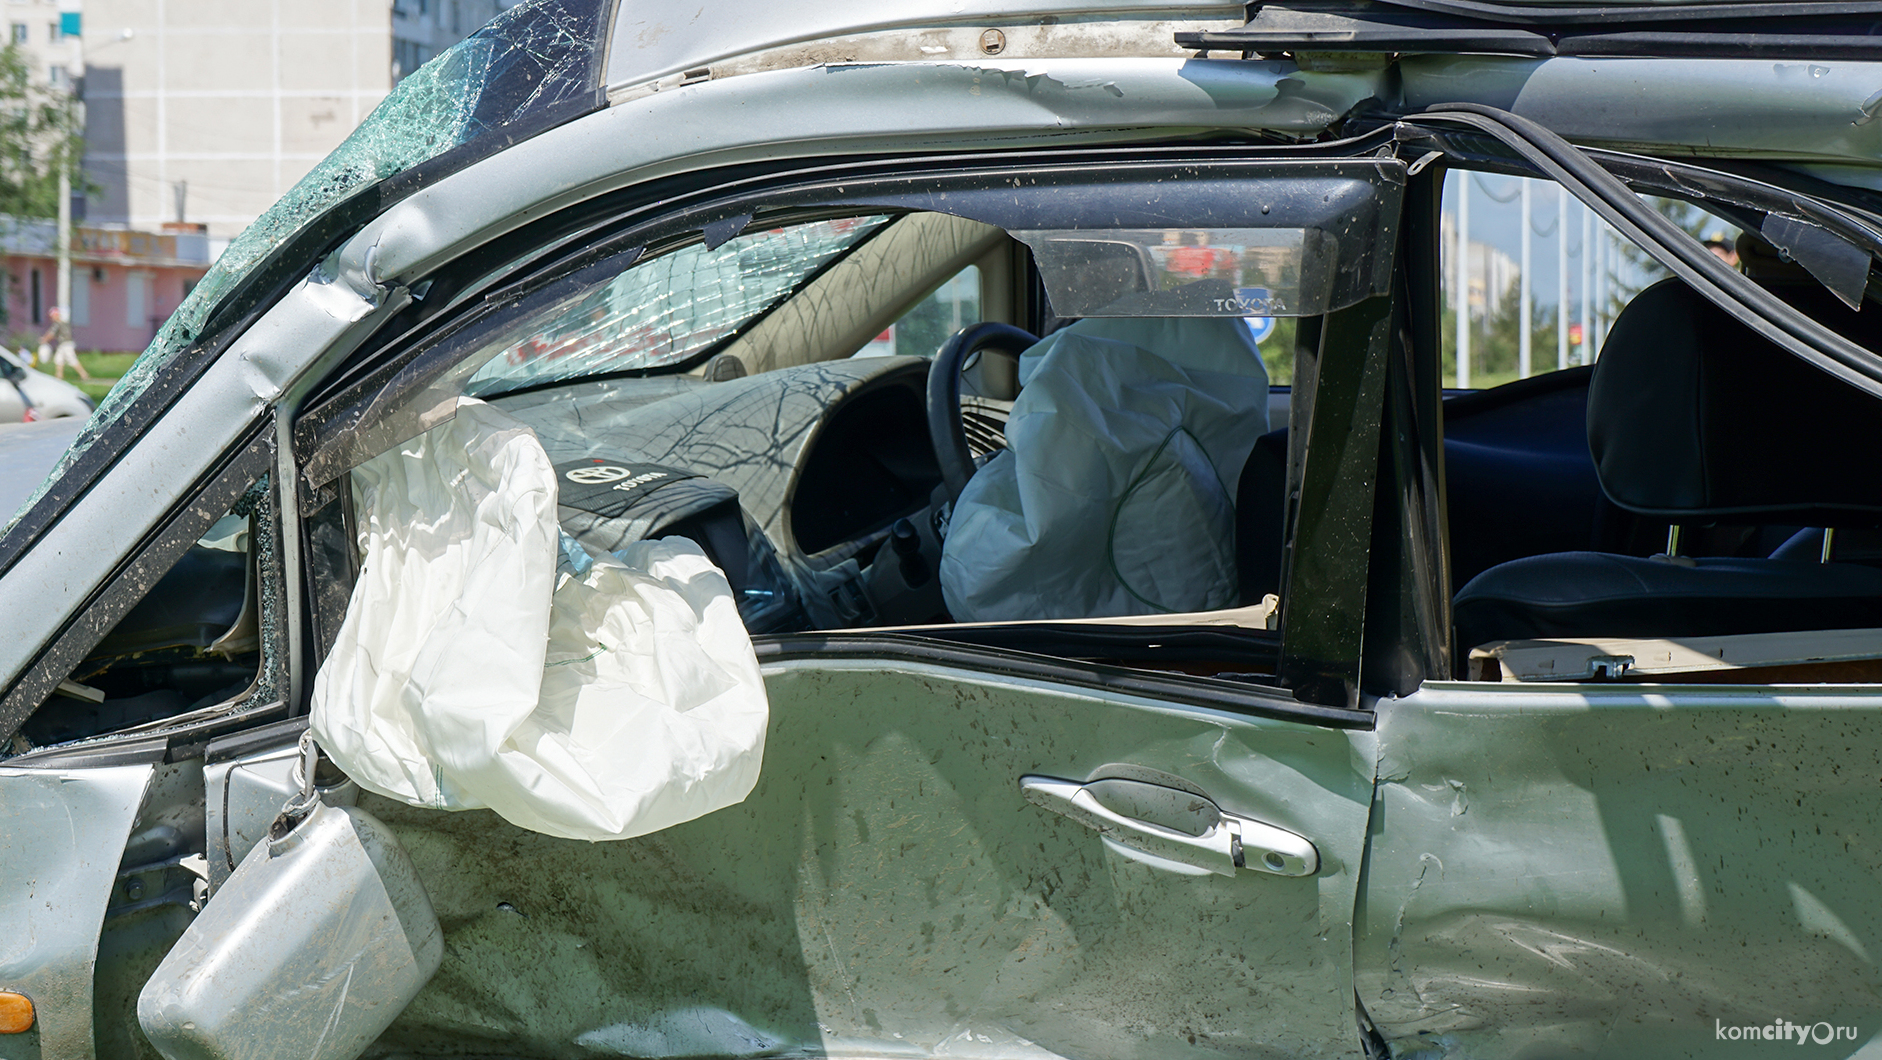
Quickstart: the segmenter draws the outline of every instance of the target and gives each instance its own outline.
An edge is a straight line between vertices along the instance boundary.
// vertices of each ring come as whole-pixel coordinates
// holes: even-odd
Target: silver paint
[[[93,1056],[93,972],[102,922],[123,852],[154,767],[149,764],[66,769],[0,769],[0,903],[0,988],[22,992],[34,1001],[42,1056],[88,1060]]]

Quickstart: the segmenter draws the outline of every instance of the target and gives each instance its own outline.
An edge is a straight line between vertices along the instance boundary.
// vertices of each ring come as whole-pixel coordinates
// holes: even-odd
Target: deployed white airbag
[[[1009,447],[977,471],[953,508],[939,573],[947,606],[958,622],[1119,616],[1212,610],[1236,604],[1235,487],[1253,444],[1267,430],[1268,378],[1253,338],[1240,318],[1087,319],[1053,334],[1022,354],[1019,371],[1022,387],[1005,429]]]
[[[593,841],[649,833],[742,801],[758,778],[769,709],[757,662],[725,577],[693,542],[680,538],[635,543],[610,556],[592,558],[557,527],[557,479],[546,454],[528,426],[481,402],[465,399],[452,420],[362,465],[352,473],[363,563],[337,642],[316,677],[311,722],[316,738],[338,766],[365,788],[412,804],[445,809],[490,808],[515,825],[552,835]]]

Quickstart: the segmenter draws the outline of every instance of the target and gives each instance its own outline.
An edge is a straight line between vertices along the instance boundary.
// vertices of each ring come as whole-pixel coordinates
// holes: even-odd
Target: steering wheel
[[[1004,323],[982,322],[964,327],[952,336],[932,360],[927,378],[927,412],[930,438],[940,468],[950,504],[959,497],[976,469],[963,423],[960,406],[962,369],[970,355],[982,349],[993,348],[1016,356],[1039,340],[1032,333]]]

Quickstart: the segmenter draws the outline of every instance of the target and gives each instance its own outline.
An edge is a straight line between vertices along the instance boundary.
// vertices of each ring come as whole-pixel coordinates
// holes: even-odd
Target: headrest
[[[1679,520],[1761,522],[1769,515],[1805,525],[1875,525],[1882,522],[1882,404],[1770,343],[1675,279],[1642,290],[1616,318],[1595,367],[1588,398],[1588,440],[1602,488],[1618,506],[1642,514]],[[1826,325],[1873,350],[1882,331],[1882,306],[1857,314],[1815,285],[1772,292]]]

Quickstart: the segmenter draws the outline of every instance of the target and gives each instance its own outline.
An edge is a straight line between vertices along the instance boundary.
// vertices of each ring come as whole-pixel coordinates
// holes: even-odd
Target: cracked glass
[[[101,438],[164,369],[201,340],[229,296],[275,252],[316,219],[349,198],[449,151],[483,139],[497,149],[595,107],[594,62],[600,39],[598,7],[555,0],[535,0],[514,7],[402,80],[365,121],[338,147],[227,247],[129,370],[110,391],[37,492],[19,509],[26,512],[85,449]]]
[[[531,319],[507,337],[502,350],[483,363],[466,385],[467,394],[485,396],[588,376],[625,373],[678,365],[736,334],[781,301],[838,256],[882,227],[886,216],[826,220],[741,235],[712,248],[696,243],[632,268],[602,286],[561,304],[545,319]]]

